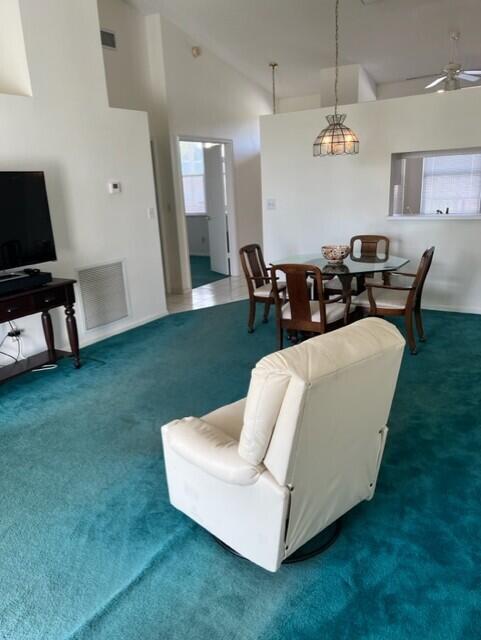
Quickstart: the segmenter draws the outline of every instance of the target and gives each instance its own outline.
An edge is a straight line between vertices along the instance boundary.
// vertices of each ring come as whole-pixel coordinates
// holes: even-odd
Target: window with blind
[[[463,154],[423,158],[423,174],[420,213],[424,215],[442,214],[475,215],[480,214],[481,192],[481,154]]]
[[[391,216],[438,217],[442,216],[461,217],[481,217],[481,149],[475,150],[397,154],[393,157],[391,177]]]
[[[180,143],[183,189],[185,212],[188,215],[205,215],[206,211],[204,173],[203,146],[202,142],[181,141]]]

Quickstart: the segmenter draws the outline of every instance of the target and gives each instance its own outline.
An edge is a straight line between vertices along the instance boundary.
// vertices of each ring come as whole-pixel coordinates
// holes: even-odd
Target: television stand
[[[42,323],[47,349],[43,352],[9,365],[0,368],[0,382],[4,381],[31,370],[39,368],[47,364],[55,364],[59,358],[69,356],[73,357],[75,368],[81,367],[78,336],[74,309],[75,299],[74,286],[75,280],[54,278],[47,284],[0,296],[0,324],[34,314],[41,313]],[[67,331],[71,352],[60,351],[55,349],[53,326],[49,310],[64,306],[65,310]]]

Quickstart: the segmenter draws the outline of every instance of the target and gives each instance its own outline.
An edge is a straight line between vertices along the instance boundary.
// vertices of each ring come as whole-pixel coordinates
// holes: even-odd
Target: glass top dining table
[[[391,255],[386,260],[384,257],[360,258],[353,256],[346,257],[342,264],[331,264],[319,254],[301,255],[289,256],[271,263],[272,266],[283,264],[308,264],[316,266],[320,268],[323,274],[329,275],[348,276],[354,277],[377,272],[383,272],[396,271],[407,264],[409,260],[405,258]]]
[[[378,272],[389,272],[396,271],[407,264],[410,261],[406,258],[390,255],[389,258],[372,256],[372,258],[351,256],[344,259],[342,264],[334,264],[330,263],[319,254],[309,254],[305,255],[300,255],[290,256],[272,263],[271,266],[286,264],[305,264],[317,266],[321,269],[322,274],[326,276],[328,281],[334,276],[338,277],[341,283],[343,295],[347,296],[352,294],[352,283],[355,278],[357,283],[354,291],[358,294],[365,290],[365,277]],[[329,284],[325,284],[329,289]]]

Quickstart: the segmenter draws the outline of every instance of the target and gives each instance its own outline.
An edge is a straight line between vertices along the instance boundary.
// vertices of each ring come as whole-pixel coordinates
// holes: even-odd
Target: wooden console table
[[[74,286],[75,280],[54,278],[52,281],[40,287],[24,290],[15,293],[0,297],[0,324],[34,314],[41,313],[42,323],[47,347],[45,351],[12,364],[0,368],[0,382],[40,367],[46,364],[54,364],[60,357],[73,356],[75,368],[81,367],[78,336],[74,309],[75,299]],[[55,349],[53,328],[50,313],[50,309],[65,306],[66,324],[71,353]]]

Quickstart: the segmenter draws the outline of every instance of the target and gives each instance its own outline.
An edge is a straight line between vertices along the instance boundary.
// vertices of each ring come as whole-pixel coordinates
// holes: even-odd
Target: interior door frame
[[[173,136],[172,144],[174,159],[174,185],[179,249],[180,269],[182,288],[184,292],[192,290],[192,283],[186,218],[182,179],[180,148],[180,141],[220,144],[225,144],[227,209],[227,229],[229,240],[229,248],[227,255],[230,265],[230,272],[232,276],[240,275],[238,252],[238,248],[234,183],[234,155],[233,140],[213,137],[183,134]]]

